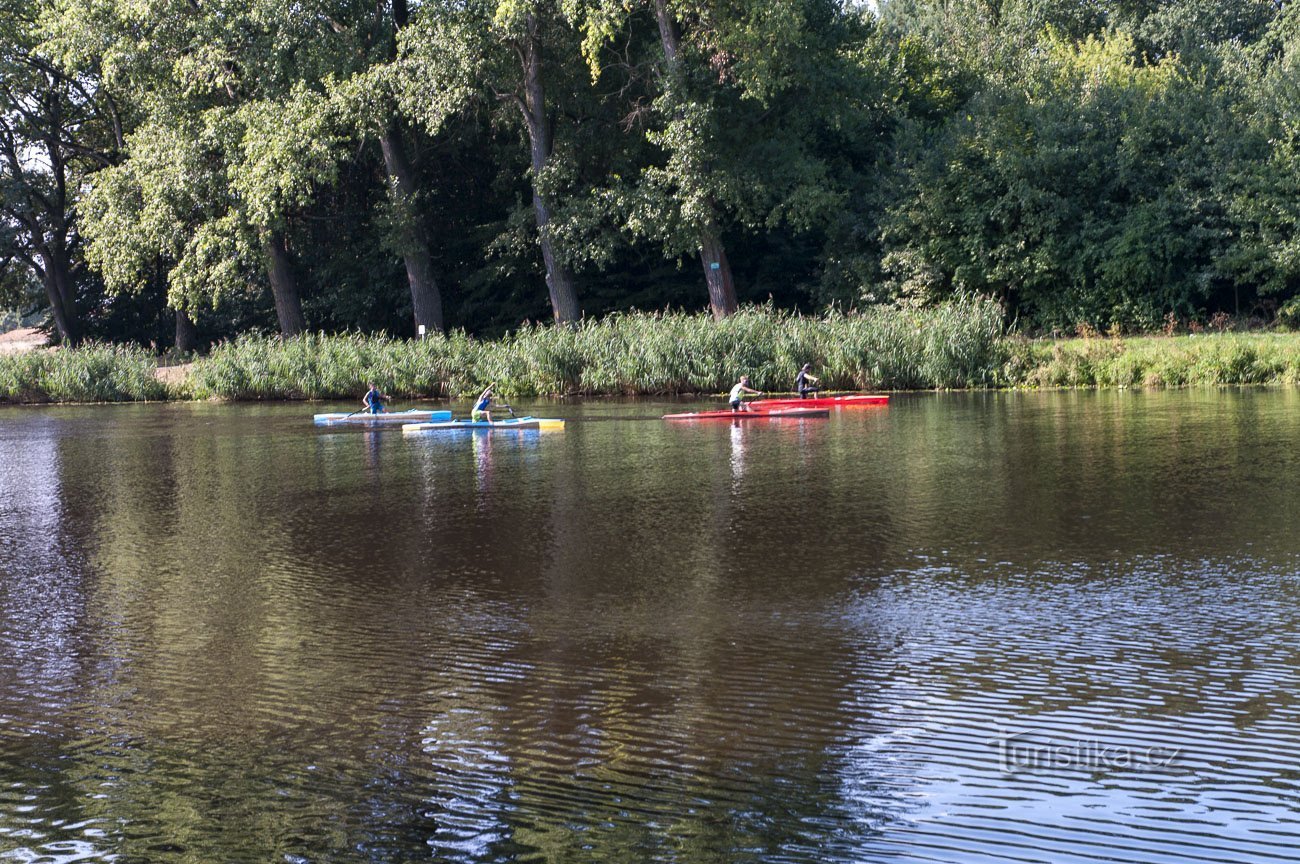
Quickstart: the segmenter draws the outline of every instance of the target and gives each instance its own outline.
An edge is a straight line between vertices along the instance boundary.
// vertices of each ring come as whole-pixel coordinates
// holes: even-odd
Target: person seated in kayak
[[[480,395],[476,401],[471,412],[471,420],[474,422],[480,422],[486,419],[486,422],[492,422],[490,407],[492,403],[493,389],[494,385],[489,385]]]
[[[747,393],[755,395],[760,395],[761,391],[754,389],[749,386],[749,377],[746,375],[742,375],[739,382],[731,389],[729,397],[730,406],[733,411],[749,410],[749,408],[742,400],[742,394]]]
[[[369,383],[367,392],[363,398],[363,409],[370,414],[375,414],[384,413],[385,409],[384,404],[389,398],[378,389],[374,383]]]
[[[795,388],[801,399],[810,398],[820,391],[819,383],[820,379],[811,374],[811,364],[805,363],[802,367],[797,376],[795,382]]]

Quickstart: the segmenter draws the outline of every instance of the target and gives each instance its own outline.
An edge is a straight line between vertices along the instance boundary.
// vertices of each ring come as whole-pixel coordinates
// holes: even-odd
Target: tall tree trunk
[[[442,300],[433,273],[432,260],[427,240],[417,218],[413,204],[416,190],[413,172],[407,159],[399,130],[393,125],[379,138],[389,181],[389,193],[393,198],[402,222],[399,239],[409,283],[416,329],[421,325],[435,331],[442,331],[444,327]]]
[[[49,300],[57,331],[61,342],[70,347],[74,347],[80,343],[83,335],[75,306],[75,289],[69,264],[61,250],[46,247],[39,250],[42,265],[41,274],[42,282]]]
[[[541,79],[542,64],[540,39],[537,32],[538,24],[535,16],[528,15],[529,38],[521,48],[525,77],[525,92],[521,107],[530,138],[533,198],[533,206],[546,273],[546,280],[554,316],[557,323],[566,323],[579,320],[581,313],[571,272],[557,260],[549,228],[551,217],[551,204],[539,190],[541,178],[551,154],[552,143],[550,122],[545,112],[544,92]]]
[[[174,312],[175,317],[174,344],[175,350],[180,353],[188,353],[198,350],[198,336],[196,328],[192,320],[185,311],[179,309]]]
[[[738,307],[731,268],[717,229],[716,206],[710,198],[704,223],[699,230],[698,246],[713,316],[719,319],[734,313]],[[677,67],[680,50],[680,38],[675,21],[664,0],[654,0],[655,12],[668,72],[669,87],[675,86],[675,80],[679,73]]]
[[[285,336],[296,336],[307,328],[295,279],[292,270],[292,264],[283,234],[279,232],[267,232],[264,236],[264,246],[267,257],[268,274],[281,333]]]
[[[654,4],[657,23],[666,60],[671,75],[676,70],[677,56],[679,52],[679,35],[675,21],[671,13],[667,8],[665,0],[655,0]]]
[[[701,233],[700,259],[703,265],[708,289],[711,310],[715,319],[720,319],[737,312],[738,305],[731,271],[725,250],[715,230],[707,228]]]
[[[380,138],[381,147],[390,184],[390,192],[404,217],[401,247],[412,300],[414,322],[417,332],[421,324],[438,332],[445,328],[442,301],[435,277],[428,240],[421,225],[416,219],[413,205],[416,189],[415,177],[408,160],[399,127],[394,119]],[[390,8],[393,21],[393,37],[388,47],[390,61],[396,58],[396,34],[409,24],[409,10],[406,0],[392,0]]]

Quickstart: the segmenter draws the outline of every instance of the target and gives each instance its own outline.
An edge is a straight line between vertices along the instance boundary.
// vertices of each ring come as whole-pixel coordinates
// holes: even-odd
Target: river
[[[1300,837],[1300,391],[1190,391],[899,395],[887,406],[807,421],[669,424],[657,418],[680,403],[598,402],[525,406],[569,421],[563,432],[441,437],[312,427],[313,406],[181,404],[0,409],[0,862],[313,862],[1272,862],[1292,859]]]

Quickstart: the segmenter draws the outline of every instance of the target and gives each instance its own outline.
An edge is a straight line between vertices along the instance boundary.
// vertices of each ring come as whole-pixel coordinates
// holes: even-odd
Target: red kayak
[[[786,409],[737,411],[728,410],[691,413],[684,413],[664,415],[664,420],[722,420],[795,419],[829,417],[829,408],[799,408]]]
[[[761,410],[770,410],[790,408],[840,408],[861,407],[888,404],[889,395],[846,395],[842,396],[814,397],[805,399],[795,398],[753,400],[749,404]]]

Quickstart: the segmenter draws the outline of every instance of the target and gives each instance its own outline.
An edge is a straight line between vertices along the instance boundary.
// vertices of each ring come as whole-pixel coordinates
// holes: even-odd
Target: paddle
[[[564,421],[556,419],[540,419],[536,420],[539,430],[544,429],[564,429]],[[498,403],[507,410],[513,419],[520,420],[512,406],[507,403],[502,402]]]
[[[512,406],[506,403],[502,402],[497,402],[500,406],[505,408],[510,414],[511,417],[517,419],[517,416]]]
[[[363,408],[357,410],[352,412],[344,417],[343,420],[355,415],[369,410],[369,406],[363,406]],[[390,413],[381,405],[380,409],[377,413]]]

